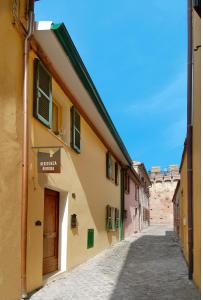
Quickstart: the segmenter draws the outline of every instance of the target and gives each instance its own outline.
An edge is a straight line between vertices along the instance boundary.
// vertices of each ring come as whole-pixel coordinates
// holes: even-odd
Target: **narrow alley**
[[[177,240],[172,228],[164,225],[155,226],[149,227],[142,232],[124,240],[111,247],[68,273],[64,273],[49,282],[41,289],[30,297],[30,300],[70,300],[68,299],[93,300],[99,299],[104,300],[149,300],[175,300],[196,300],[200,299],[200,295],[192,281],[188,281],[188,271]]]

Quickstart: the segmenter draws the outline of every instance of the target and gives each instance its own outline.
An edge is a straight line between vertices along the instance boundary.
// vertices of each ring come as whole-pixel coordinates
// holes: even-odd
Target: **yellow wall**
[[[194,263],[193,278],[195,283],[200,289],[201,279],[201,217],[201,172],[200,168],[201,160],[201,134],[200,130],[201,126],[201,71],[201,48],[198,48],[198,50],[193,52],[194,54],[194,68],[193,99],[193,149],[192,147],[193,159],[192,161],[193,165],[193,234],[194,232],[193,245]],[[194,49],[201,44],[201,20],[195,11],[193,11],[193,37]]]
[[[105,228],[106,208],[106,204],[119,208],[120,206],[120,183],[118,187],[106,177],[106,155],[107,149],[95,134],[83,118],[81,118],[81,153],[77,154],[69,145],[70,137],[70,109],[72,105],[70,101],[53,79],[52,84],[53,99],[62,101],[66,108],[66,130],[68,134],[67,139],[67,145],[63,144],[51,131],[32,116],[32,111],[33,69],[33,62],[34,54],[32,53],[30,59],[30,108],[31,122],[30,131],[31,135],[30,144],[30,162],[29,187],[28,237],[28,289],[32,290],[42,285],[42,266],[43,244],[43,227],[35,227],[35,220],[43,220],[44,187],[48,187],[67,195],[68,201],[68,230],[67,269],[69,270],[75,266],[86,260],[119,240],[119,231],[108,233]],[[53,146],[55,145],[63,145],[64,147],[61,151],[62,157],[61,161],[62,165],[62,170],[61,174],[38,174],[36,165],[37,161],[37,149],[31,149],[32,146]],[[94,248],[87,249],[87,228],[95,228]],[[70,215],[76,212],[78,219],[78,229],[70,229]],[[76,193],[76,198],[72,198],[72,193]]]
[[[3,300],[10,300],[19,299],[20,295],[20,238],[21,198],[21,146],[20,146],[22,131],[21,125],[22,117],[22,110],[21,106],[22,102],[23,50],[23,38],[12,23],[12,0],[0,0],[0,15],[1,25],[0,36],[1,44],[0,67],[0,102],[1,106],[0,113],[0,125],[1,129],[0,140],[1,147],[0,152],[1,159],[0,164],[1,175],[0,180],[0,270],[0,298]],[[25,1],[21,0],[21,13],[24,14],[23,9]]]
[[[185,152],[183,159],[182,167],[180,173],[180,232],[179,232],[182,248],[184,256],[187,262],[188,262],[188,209],[187,190],[187,153]]]

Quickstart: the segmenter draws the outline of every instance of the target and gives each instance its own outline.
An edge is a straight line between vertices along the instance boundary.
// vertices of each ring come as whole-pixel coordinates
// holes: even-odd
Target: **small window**
[[[80,153],[80,115],[76,108],[73,106],[72,105],[71,112],[71,146],[76,152]]]
[[[119,227],[119,209],[115,208],[115,228],[118,229]]]
[[[51,128],[52,124],[52,87],[51,76],[39,59],[35,59],[34,62],[34,98],[33,113],[36,118],[48,127]]]
[[[106,174],[107,178],[112,179],[113,173],[113,162],[112,157],[109,151],[108,153],[107,151],[106,156]]]
[[[201,0],[193,0],[193,6],[196,11],[201,18]]]
[[[126,171],[125,173],[125,191],[126,193],[130,193],[130,178],[128,174],[127,173]]]
[[[119,209],[112,207],[108,205],[107,204],[106,211],[106,227],[107,231],[116,231],[117,228],[119,228]]]
[[[106,207],[106,229],[108,230],[112,230],[113,228],[113,221],[111,217],[111,208],[108,204]]]
[[[124,209],[124,217],[123,215],[124,219],[127,219],[127,210]]]
[[[87,249],[92,248],[94,245],[94,229],[88,229],[87,236]]]

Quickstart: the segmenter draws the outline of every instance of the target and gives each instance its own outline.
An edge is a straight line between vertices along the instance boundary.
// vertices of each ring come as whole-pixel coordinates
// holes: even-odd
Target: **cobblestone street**
[[[76,268],[71,273],[63,273],[56,279],[49,283],[40,290],[30,297],[31,300],[67,300],[71,299],[90,300],[94,300],[98,299],[105,300],[176,300],[199,300],[200,296],[195,287],[192,281],[189,281],[187,275],[187,268],[176,239],[171,228],[164,226],[152,226],[143,232],[125,240],[110,248]]]

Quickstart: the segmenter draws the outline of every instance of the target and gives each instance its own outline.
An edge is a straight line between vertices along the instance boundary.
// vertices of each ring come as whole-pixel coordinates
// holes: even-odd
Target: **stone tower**
[[[152,167],[149,175],[151,183],[150,192],[150,225],[157,224],[173,224],[173,205],[172,200],[175,188],[180,177],[178,165],[169,165],[167,171],[161,171],[160,167]]]

